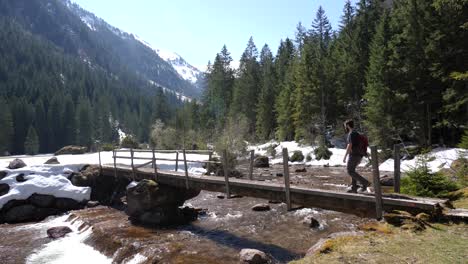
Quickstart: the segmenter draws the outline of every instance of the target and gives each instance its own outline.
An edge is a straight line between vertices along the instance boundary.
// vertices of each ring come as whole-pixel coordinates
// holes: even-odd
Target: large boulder
[[[55,197],[51,195],[47,195],[37,194],[35,193],[29,197],[29,201],[34,205],[38,207],[42,207],[45,208],[49,207],[53,207],[55,201]]]
[[[240,256],[240,263],[245,264],[268,264],[273,263],[273,262],[272,258],[265,253],[261,251],[254,249],[242,249],[239,254]]]
[[[23,160],[19,159],[14,159],[14,160],[10,162],[8,168],[11,169],[17,169],[22,168],[27,166]]]
[[[4,171],[0,171],[0,180],[1,180],[7,176],[8,174],[8,172]]]
[[[259,156],[255,158],[254,163],[254,167],[259,168],[268,168],[269,166],[269,158],[266,156]]]
[[[22,222],[34,220],[38,219],[37,218],[37,214],[38,212],[36,207],[30,204],[26,204],[24,205],[20,205],[12,208],[5,212],[4,216],[4,220],[9,223]]]
[[[10,189],[9,185],[4,183],[0,183],[0,196],[2,196],[8,193]]]
[[[73,155],[82,154],[86,153],[87,149],[86,147],[69,145],[71,146],[66,146],[56,152],[55,153],[56,157],[58,155],[64,155],[71,154]]]
[[[53,207],[57,209],[65,211],[72,210],[82,209],[83,208],[85,204],[83,204],[73,199],[67,198],[55,198],[54,206]]]
[[[126,211],[132,221],[143,224],[152,225],[160,225],[177,224],[192,220],[190,213],[186,214],[179,207],[183,205],[185,201],[194,197],[200,193],[200,190],[187,189],[183,188],[177,188],[157,183],[151,180],[143,180],[135,185],[132,185],[127,188],[127,209]]]
[[[60,163],[57,158],[58,157],[53,157],[51,158],[44,163],[45,164],[51,165],[56,164],[60,164]]]
[[[67,234],[72,232],[72,231],[69,227],[65,226],[59,226],[57,227],[53,227],[48,229],[47,232],[48,237],[51,238],[55,239],[63,237]]]

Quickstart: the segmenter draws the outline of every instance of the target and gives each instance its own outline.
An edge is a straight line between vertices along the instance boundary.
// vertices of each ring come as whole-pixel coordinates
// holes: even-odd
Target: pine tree
[[[368,102],[365,108],[366,121],[365,123],[369,133],[370,140],[375,144],[383,148],[391,147],[394,136],[400,132],[396,130],[398,127],[398,106],[402,104],[397,99],[391,85],[391,70],[388,66],[388,62],[391,55],[388,43],[391,37],[387,15],[383,15],[379,24],[371,46],[370,55],[370,62],[369,69],[367,73],[367,83],[365,91],[365,97]]]
[[[275,84],[273,62],[273,56],[269,47],[265,44],[261,52],[260,59],[261,85],[261,89],[259,97],[257,106],[257,110],[256,131],[257,137],[263,140],[267,140],[273,133],[275,125],[274,105],[275,95],[274,93],[275,89]]]
[[[247,46],[241,57],[238,73],[238,77],[236,80],[233,91],[233,99],[231,107],[230,115],[234,116],[240,113],[243,113],[247,119],[249,124],[249,132],[252,133],[255,131],[256,117],[256,109],[257,99],[260,89],[260,78],[259,65],[257,60],[258,52],[251,36],[248,42]]]
[[[225,118],[229,111],[232,101],[232,97],[234,82],[234,72],[231,66],[232,58],[226,46],[224,45],[220,53],[217,54],[216,57],[207,74],[207,81],[208,85],[202,100],[203,101],[204,109],[203,109],[206,126],[211,129],[220,129],[224,126]]]
[[[39,139],[35,129],[33,126],[30,126],[28,130],[27,136],[25,141],[24,146],[25,153],[31,155],[35,155],[38,153],[39,149]]]
[[[292,140],[294,137],[294,129],[292,123],[292,109],[293,107],[292,94],[295,89],[294,84],[294,64],[295,52],[294,45],[290,39],[286,39],[285,41],[281,41],[280,47],[279,47],[275,61],[276,85],[276,89],[275,94],[277,95],[275,101],[275,117],[277,125],[276,132],[276,137],[280,140]]]
[[[6,153],[11,151],[12,141],[13,137],[13,125],[12,118],[9,106],[8,105],[5,100],[1,97],[0,98],[0,128],[1,126],[0,133],[0,156],[4,155]]]
[[[91,108],[89,103],[86,99],[82,98],[78,106],[76,119],[77,125],[77,131],[76,133],[77,137],[76,141],[78,145],[89,147],[92,145],[93,141],[92,134],[93,136],[93,128],[91,112]]]

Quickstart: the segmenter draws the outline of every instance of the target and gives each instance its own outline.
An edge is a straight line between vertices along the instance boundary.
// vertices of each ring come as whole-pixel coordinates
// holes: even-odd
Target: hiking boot
[[[349,193],[357,193],[357,187],[355,187],[351,186],[347,188],[346,192]]]
[[[371,185],[368,183],[366,184],[365,184],[359,188],[359,192],[368,192],[368,187]]]

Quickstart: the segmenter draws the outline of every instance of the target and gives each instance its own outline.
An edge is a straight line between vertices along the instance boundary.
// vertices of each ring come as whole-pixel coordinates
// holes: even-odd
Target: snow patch
[[[428,167],[432,172],[436,172],[444,168],[450,168],[451,163],[455,160],[461,157],[468,158],[468,151],[463,149],[455,148],[436,148],[429,153],[428,156],[432,157],[432,161],[428,162]],[[411,160],[402,160],[400,164],[401,171],[404,172],[416,167],[418,159],[422,156],[420,154]],[[388,159],[383,163],[379,166],[379,170],[393,172],[394,170],[394,159]]]
[[[73,185],[65,176],[72,171],[78,171],[82,166],[75,166],[71,167],[59,165],[46,165],[42,166],[32,166],[14,170],[6,169],[7,176],[0,181],[0,183],[4,183],[9,185],[10,189],[8,193],[0,197],[0,209],[8,202],[12,200],[26,200],[33,194],[52,195],[58,198],[69,198],[81,202],[90,199],[91,192],[91,188],[87,187],[78,187]],[[16,177],[20,174],[24,174],[26,181],[22,182],[16,181]]]

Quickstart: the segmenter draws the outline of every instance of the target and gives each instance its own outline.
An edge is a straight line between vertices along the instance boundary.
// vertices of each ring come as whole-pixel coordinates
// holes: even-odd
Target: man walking
[[[361,185],[360,191],[365,192],[370,184],[369,181],[356,172],[356,167],[361,163],[362,157],[366,154],[361,152],[359,146],[360,142],[359,137],[360,137],[359,133],[354,130],[354,124],[353,120],[346,120],[344,124],[345,130],[347,134],[347,144],[346,153],[342,162],[346,163],[346,159],[349,155],[347,162],[347,171],[352,179],[351,187],[346,191],[349,193],[357,193],[358,189],[357,181],[360,181]]]

